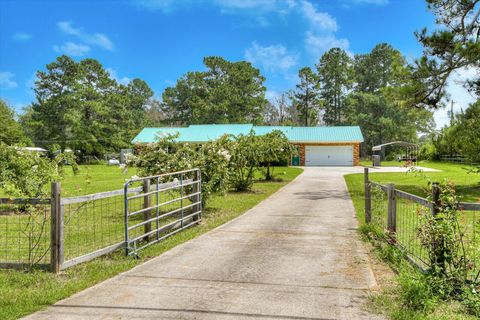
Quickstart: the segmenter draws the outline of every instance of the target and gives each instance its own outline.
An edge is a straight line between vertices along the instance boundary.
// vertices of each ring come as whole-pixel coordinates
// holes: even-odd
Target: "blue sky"
[[[304,66],[313,66],[323,52],[332,47],[342,47],[352,54],[369,52],[376,43],[388,42],[410,59],[420,56],[422,49],[412,33],[423,27],[434,27],[433,16],[427,11],[424,0],[178,0],[97,0],[71,1],[49,0],[0,0],[0,95],[19,111],[35,99],[32,88],[36,72],[63,52],[77,59],[89,57],[98,59],[120,83],[136,77],[146,80],[158,96],[179,77],[188,71],[203,69],[202,58],[208,55],[217,55],[233,61],[249,60],[266,76],[267,96],[271,98],[295,86],[297,70]],[[451,89],[456,108],[465,107],[469,99],[453,82]],[[446,121],[445,110],[435,113],[438,126]]]

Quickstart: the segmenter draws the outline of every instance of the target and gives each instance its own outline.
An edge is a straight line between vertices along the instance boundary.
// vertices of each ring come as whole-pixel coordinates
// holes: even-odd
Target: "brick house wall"
[[[294,144],[295,147],[296,145],[299,149],[300,162],[300,166],[305,166],[305,148],[307,145],[310,146],[353,146],[353,162],[354,166],[358,166],[360,163],[360,143],[309,143],[307,144]]]

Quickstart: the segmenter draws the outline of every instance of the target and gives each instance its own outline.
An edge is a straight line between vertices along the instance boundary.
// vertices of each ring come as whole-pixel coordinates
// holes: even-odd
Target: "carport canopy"
[[[389,146],[392,145],[396,145],[406,147],[416,147],[419,145],[412,143],[400,141],[393,141],[395,142],[391,142],[375,146],[372,147],[372,151],[381,151],[383,147]]]

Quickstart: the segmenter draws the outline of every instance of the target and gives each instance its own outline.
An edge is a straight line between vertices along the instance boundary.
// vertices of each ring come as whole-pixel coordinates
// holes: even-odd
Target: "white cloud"
[[[309,31],[307,31],[305,39],[305,49],[309,52],[314,56],[318,57],[325,52],[332,48],[337,47],[348,51],[349,45],[349,41],[346,39],[340,39],[336,38],[334,34],[320,35],[316,35]]]
[[[480,76],[480,69],[476,68],[464,68],[454,72],[451,76],[449,80],[447,85],[446,90],[449,96],[449,100],[454,102],[453,109],[454,113],[459,113],[462,109],[464,110],[472,103],[476,101],[476,97],[475,97],[469,92],[463,86],[466,81]],[[444,109],[439,109],[434,112],[434,117],[437,127],[440,128],[449,123],[450,119],[448,113],[450,110],[450,104],[448,104],[448,107]]]
[[[18,41],[22,41],[22,42],[30,40],[32,37],[32,35],[27,33],[21,32],[17,32],[12,36],[14,40]]]
[[[267,90],[265,93],[265,95],[266,99],[273,103],[276,99],[280,97],[281,93],[277,91],[273,90]]]
[[[348,39],[342,38],[337,38],[336,33],[338,27],[335,18],[328,13],[319,11],[312,2],[306,0],[302,0],[301,5],[301,13],[304,18],[309,24],[309,29],[305,34],[304,42],[305,50],[311,54],[314,59],[318,59],[324,52],[332,48],[337,47],[348,51],[349,45]]]
[[[259,45],[255,40],[251,47],[247,48],[244,55],[245,59],[258,66],[262,67],[265,71],[274,72],[278,70],[282,71],[286,71],[298,63],[298,54],[289,54],[284,46],[280,44],[267,46],[263,46]]]
[[[114,79],[115,80],[119,83],[125,85],[126,85],[131,82],[132,79],[128,77],[124,77],[126,76],[120,78],[118,75],[116,70],[112,68],[106,68],[106,71],[110,74],[110,78]]]
[[[79,57],[84,56],[89,53],[90,49],[91,48],[87,45],[79,44],[71,42],[66,43],[60,46],[56,45],[53,47],[55,51],[59,53],[63,53],[67,55]]]
[[[96,46],[100,47],[106,50],[113,51],[114,49],[114,44],[105,34],[101,33],[97,33],[91,34],[84,32],[81,28],[77,28],[73,27],[72,22],[62,21],[57,24],[61,32],[65,33],[65,34],[74,36],[78,38],[84,42],[89,45]]]
[[[14,74],[10,72],[0,72],[0,88],[3,89],[13,89],[17,87],[18,86],[17,82],[16,82],[13,80]]]
[[[337,26],[336,21],[329,13],[323,12],[318,11],[312,3],[308,1],[302,1],[301,6],[301,12],[303,16],[310,24],[312,28],[324,31],[329,31],[333,32],[337,31]]]
[[[30,78],[28,78],[25,82],[25,89],[28,95],[33,98],[35,95],[34,91],[35,83],[38,79],[36,75],[36,73],[33,73]]]
[[[57,25],[58,27],[62,32],[67,34],[79,36],[81,32],[81,30],[80,29],[76,29],[72,27],[72,23],[70,22],[62,21],[64,22],[58,22]]]
[[[348,49],[349,43],[347,39],[337,38],[336,33],[339,29],[336,19],[331,14],[319,10],[316,5],[317,1],[307,0],[185,0],[181,1],[165,0],[133,0],[135,5],[154,11],[162,11],[166,13],[181,7],[187,7],[198,6],[207,4],[217,8],[223,13],[230,14],[241,14],[253,16],[255,27],[266,27],[270,25],[272,17],[276,15],[285,18],[288,13],[297,18],[301,19],[306,26],[304,42],[306,50],[316,59],[325,51],[333,47],[339,47],[344,49]],[[253,48],[247,49],[245,56],[250,60],[264,65],[265,69],[273,70],[274,64],[261,56],[272,55],[278,59],[281,59],[281,64],[275,67],[277,69],[288,69],[288,66],[298,60],[296,55],[289,57],[282,57],[285,53],[281,53],[282,48],[278,48],[278,46],[262,47],[254,43]],[[340,4],[347,2],[351,4],[379,4],[388,2],[388,0],[338,0]],[[277,58],[279,54],[281,58]]]
[[[203,5],[207,3],[211,4],[219,8],[224,12],[230,12],[252,10],[266,12],[281,12],[293,8],[296,4],[296,0],[207,0],[153,0],[133,0],[133,4],[139,7],[152,11],[161,11],[165,13],[168,13],[179,7],[183,7],[195,5]]]

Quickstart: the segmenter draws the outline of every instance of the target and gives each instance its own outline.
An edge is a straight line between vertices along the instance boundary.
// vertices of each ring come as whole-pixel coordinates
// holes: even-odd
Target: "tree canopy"
[[[415,62],[414,70],[411,87],[408,93],[411,97],[411,103],[417,106],[438,108],[442,106],[446,92],[447,80],[454,71],[467,68],[477,69],[477,77],[464,82],[464,86],[469,89],[478,96],[480,95],[480,43],[480,0],[427,0],[428,7],[435,15],[438,28],[432,32],[428,32],[427,27],[416,33],[417,38],[424,48],[423,56]]]
[[[323,118],[324,122],[328,125],[340,125],[344,116],[345,110],[344,102],[348,93],[353,83],[353,78],[354,74],[352,68],[352,60],[344,50],[339,48],[332,48],[321,57],[319,63],[316,65],[318,74],[320,91],[320,96],[323,102],[324,113]]]
[[[293,105],[298,111],[298,115],[300,123],[305,126],[310,126],[318,124],[318,114],[320,109],[318,87],[318,76],[309,67],[305,67],[299,70],[298,75],[299,81],[295,89],[291,91],[290,96]]]
[[[177,82],[175,86],[166,88],[162,96],[164,109],[168,123],[179,125],[209,123],[243,123],[247,122],[262,123],[262,115],[267,103],[265,96],[266,89],[263,84],[265,80],[258,69],[253,67],[249,62],[242,61],[236,62],[230,62],[220,57],[206,57],[203,61],[208,70],[189,72],[181,77]]]
[[[134,79],[127,85],[118,84],[97,60],[87,59],[77,62],[67,56],[61,56],[46,66],[46,70],[37,72],[37,78],[34,89],[37,101],[32,104],[22,120],[28,131],[37,145],[48,146],[58,144],[63,149],[70,148],[80,151],[82,155],[97,155],[101,156],[106,152],[129,146],[132,138],[147,122],[145,110],[147,103],[154,93],[143,80]]]
[[[2,130],[0,130],[0,142],[8,145],[19,144],[27,144],[31,141],[26,137],[22,127],[20,123],[16,121],[15,117],[15,113],[12,108],[8,105],[6,101],[0,98],[0,122],[2,125]]]

